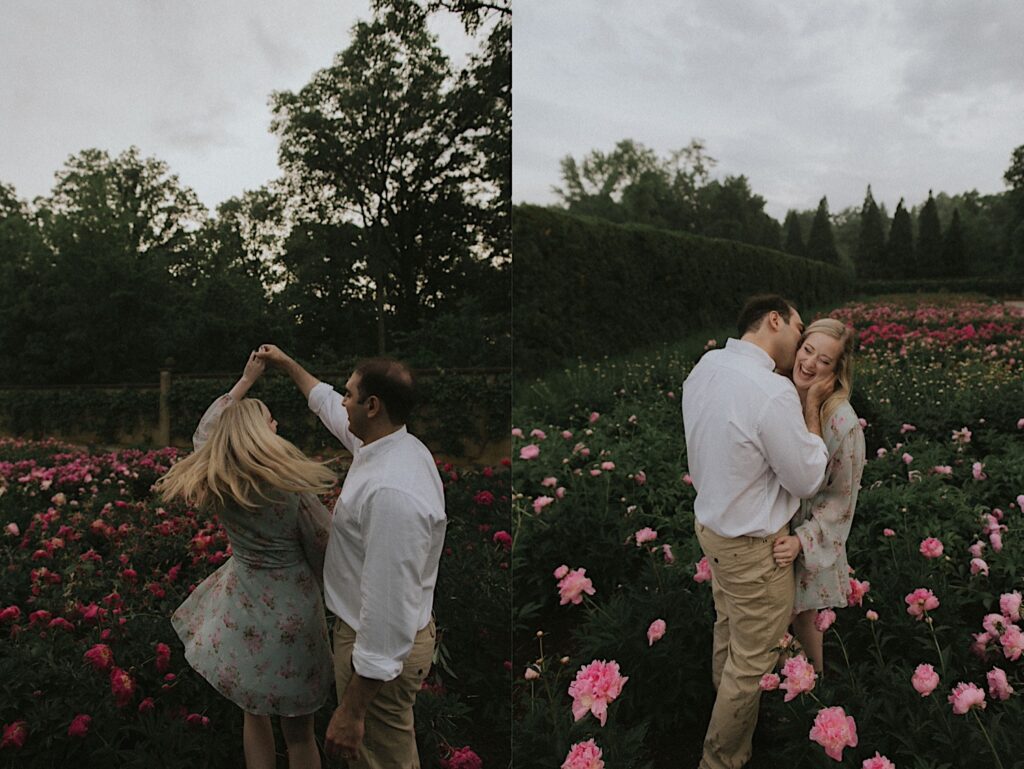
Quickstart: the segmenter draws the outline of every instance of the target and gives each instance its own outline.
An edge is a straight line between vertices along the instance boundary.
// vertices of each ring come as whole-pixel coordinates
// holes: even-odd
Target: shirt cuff
[[[385,656],[359,649],[357,637],[357,645],[353,647],[352,658],[353,668],[357,674],[365,678],[386,682],[397,678],[401,672],[403,666],[402,662]]]
[[[321,381],[316,384],[310,391],[307,401],[307,405],[313,412],[318,413],[325,400],[334,390],[333,386],[325,382]]]

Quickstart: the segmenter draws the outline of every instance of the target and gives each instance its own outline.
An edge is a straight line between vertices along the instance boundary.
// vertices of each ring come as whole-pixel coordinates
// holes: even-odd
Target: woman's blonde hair
[[[248,510],[254,510],[273,499],[268,495],[271,490],[296,493],[309,492],[317,493],[329,490],[336,481],[336,475],[323,464],[310,460],[294,445],[274,432],[268,423],[269,409],[258,399],[242,399],[227,406],[220,415],[206,443],[186,458],[176,463],[155,485],[155,490],[167,500],[181,499],[190,506],[223,508],[230,500]]]
[[[834,368],[836,379],[833,394],[822,403],[820,417],[823,426],[843,401],[848,401],[853,391],[853,356],[856,334],[854,329],[833,318],[824,318],[815,321],[806,327],[800,341],[801,347],[810,334],[818,332],[839,340],[842,344]]]

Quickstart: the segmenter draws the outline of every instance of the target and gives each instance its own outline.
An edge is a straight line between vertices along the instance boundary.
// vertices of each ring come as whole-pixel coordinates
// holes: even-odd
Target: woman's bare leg
[[[816,610],[812,609],[798,613],[793,621],[794,634],[802,647],[808,659],[818,674],[823,673],[823,634],[815,627],[815,621],[817,614]]]
[[[245,761],[247,769],[276,769],[276,751],[272,724],[269,716],[256,715],[244,712],[243,743]]]
[[[290,769],[320,769],[321,765],[320,754],[314,737],[314,718],[311,714],[297,717],[281,717],[281,728],[288,750],[288,761]]]

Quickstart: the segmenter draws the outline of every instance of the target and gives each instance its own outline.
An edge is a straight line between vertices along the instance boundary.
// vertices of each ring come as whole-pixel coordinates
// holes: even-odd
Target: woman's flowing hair
[[[274,432],[268,423],[269,409],[258,399],[242,399],[226,407],[219,417],[206,443],[184,459],[176,463],[155,485],[155,490],[167,500],[181,499],[190,506],[223,508],[230,500],[251,511],[272,500],[270,490],[298,493],[307,492],[318,493],[328,491],[336,481],[336,475],[323,464],[310,460],[294,445]]]
[[[804,342],[811,333],[819,332],[841,341],[841,347],[839,356],[835,363],[836,382],[833,394],[823,402],[820,412],[821,421],[823,426],[843,401],[849,400],[853,389],[854,352],[856,333],[854,329],[833,318],[825,318],[814,321],[806,328],[802,336],[800,344]]]

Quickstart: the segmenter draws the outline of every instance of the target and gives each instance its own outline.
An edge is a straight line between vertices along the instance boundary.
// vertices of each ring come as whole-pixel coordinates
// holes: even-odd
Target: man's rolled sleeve
[[[777,396],[769,401],[762,413],[759,425],[759,433],[764,447],[767,460],[784,488],[796,497],[805,498],[813,496],[824,481],[828,462],[827,448],[822,438],[807,430],[798,395],[792,390]]]
[[[353,650],[353,666],[357,674],[370,679],[388,681],[397,677],[414,644],[424,591],[422,581],[431,542],[431,532],[428,520],[418,510],[414,499],[406,493],[395,489],[384,488],[375,491],[368,501],[363,516],[365,556],[361,585],[361,608],[358,631]]]
[[[361,441],[350,432],[348,424],[348,414],[341,402],[341,397],[330,384],[323,382],[318,382],[310,391],[307,402],[309,407],[320,419],[327,428],[350,452],[354,453],[355,449],[362,445]]]

